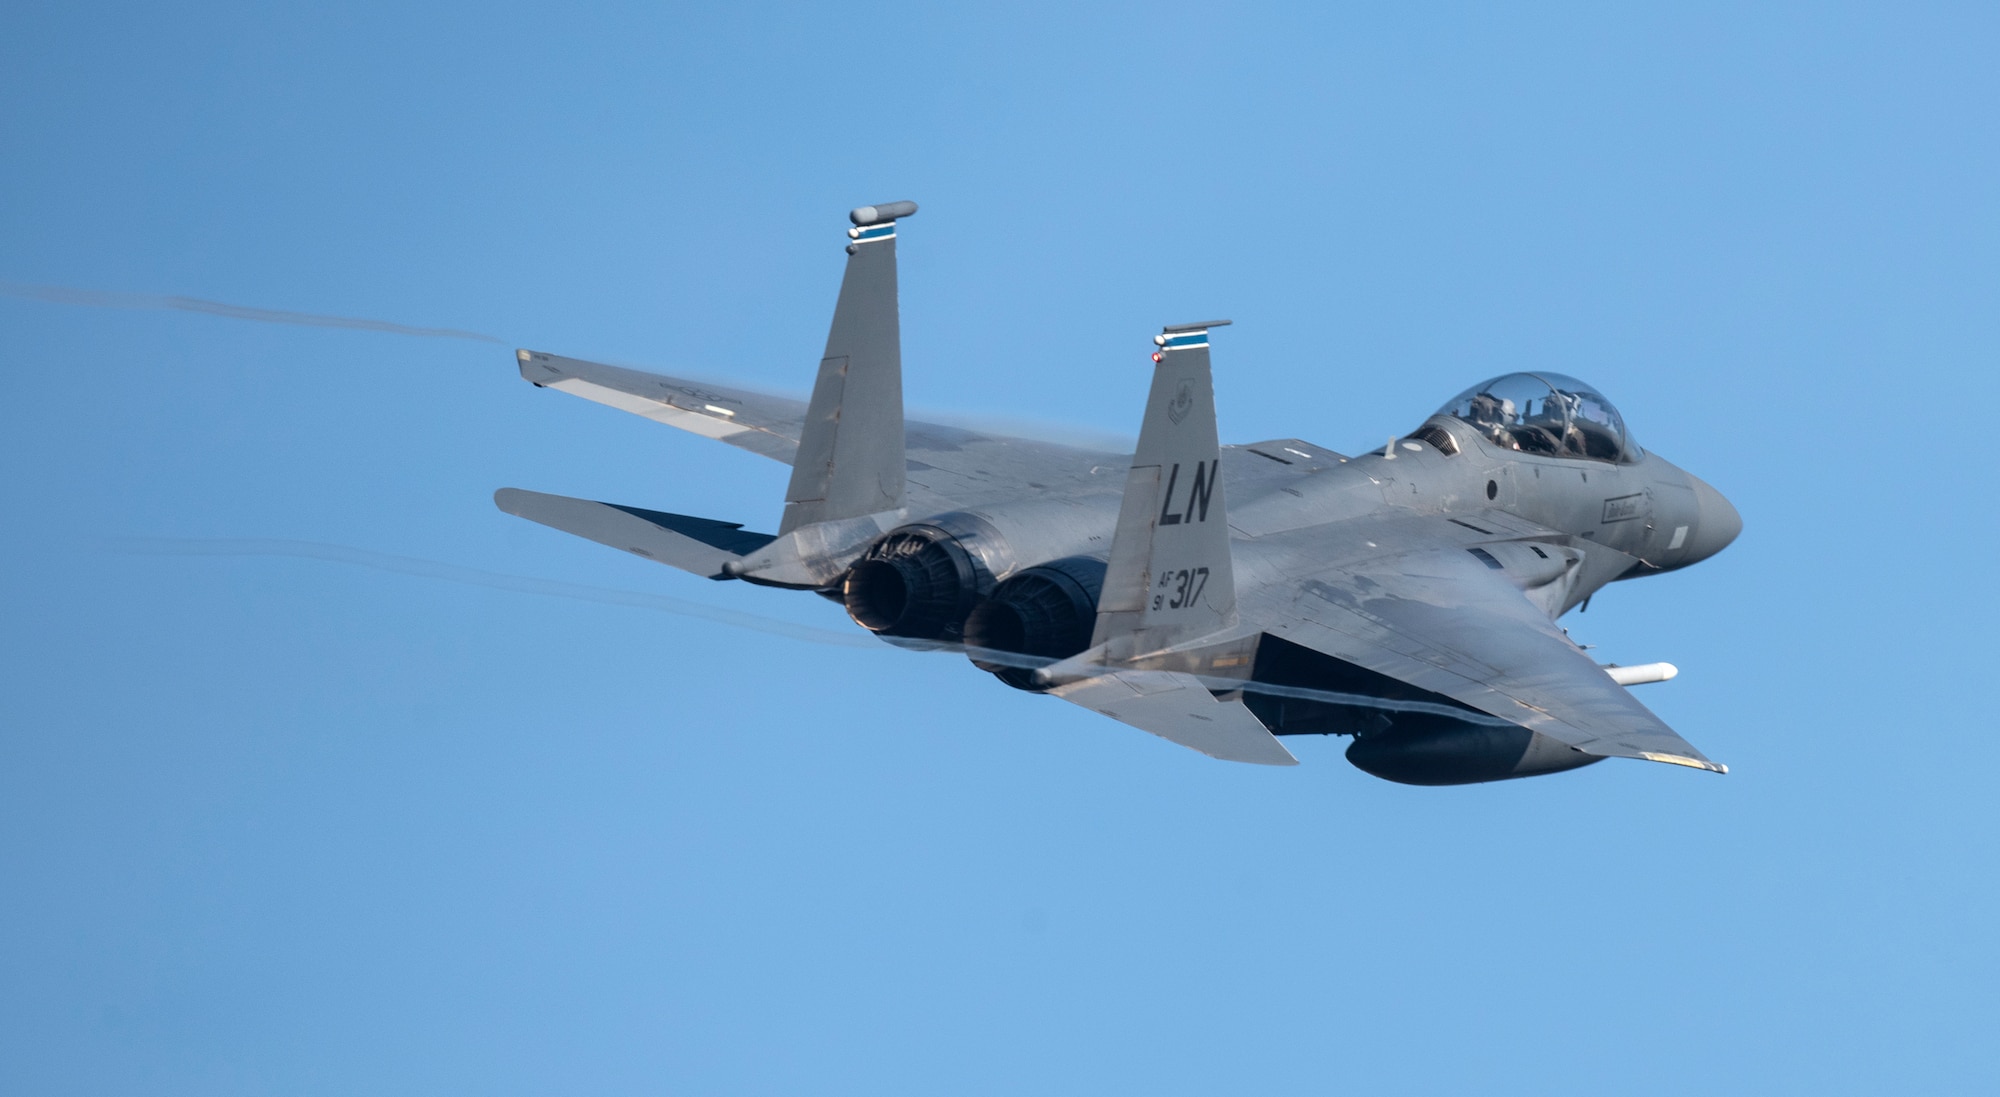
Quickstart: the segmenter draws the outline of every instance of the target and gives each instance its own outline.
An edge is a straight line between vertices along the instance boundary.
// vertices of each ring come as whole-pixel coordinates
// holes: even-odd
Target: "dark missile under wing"
[[[1584,383],[1555,373],[1514,373],[1470,388],[1406,436],[1375,452],[1349,457],[1294,438],[1223,447],[1217,437],[1208,334],[1228,320],[1167,326],[1154,340],[1154,367],[1135,454],[1102,452],[904,419],[895,261],[897,227],[917,206],[904,201],[852,211],[847,266],[810,402],[520,350],[522,377],[787,463],[793,470],[774,534],[729,522],[509,488],[495,494],[504,511],[705,577],[813,591],[842,601],[854,622],[903,647],[959,649],[1011,687],[1048,694],[1224,760],[1295,765],[1283,735],[1351,735],[1347,758],[1368,773],[1411,784],[1456,784],[1544,774],[1621,756],[1724,772],[1632,697],[1628,687],[1673,676],[1672,666],[1601,667],[1554,622],[1610,582],[1681,568],[1721,551],[1741,530],[1736,510],[1710,486],[1634,444],[1612,404]]]

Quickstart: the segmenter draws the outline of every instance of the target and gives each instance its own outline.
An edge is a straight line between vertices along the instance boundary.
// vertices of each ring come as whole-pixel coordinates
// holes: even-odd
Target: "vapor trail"
[[[128,310],[176,310],[270,323],[372,331],[427,338],[450,338],[505,345],[505,341],[495,336],[457,329],[412,326],[381,320],[259,308],[181,296],[110,292],[24,283],[0,282],[0,294],[54,303]]]
[[[336,544],[280,539],[216,539],[118,538],[108,543],[113,550],[138,555],[203,556],[269,556],[311,559],[493,589],[652,610],[818,644],[881,651],[888,649],[877,639],[654,594],[485,571],[418,558],[390,555]],[[1428,702],[1391,699],[1322,689],[1195,675],[1200,684],[1217,691],[1241,690],[1274,696],[1390,711],[1426,713],[1477,723],[1513,726],[1509,721],[1461,708]],[[910,651],[974,655],[985,663],[1033,669],[1049,665],[1057,660],[945,642],[897,640],[894,646]]]
[[[637,608],[702,619],[734,627],[827,645],[881,650],[883,645],[871,638],[660,595],[486,571],[428,560],[380,553],[336,544],[277,539],[219,539],[115,538],[108,545],[115,551],[139,555],[197,556],[265,556],[313,559],[430,579],[515,592]]]
[[[1188,674],[1204,687],[1217,692],[1244,691],[1272,696],[1391,711],[1433,714],[1475,723],[1483,723],[1506,727],[1515,725],[1508,721],[1483,713],[1437,703],[1386,698],[1330,690],[1196,674]],[[1058,660],[946,642],[930,641],[923,642],[899,641],[897,645],[913,650],[961,653],[985,663],[1028,669],[1036,669],[1055,664]],[[1092,664],[1108,671],[1122,669],[1103,664]]]

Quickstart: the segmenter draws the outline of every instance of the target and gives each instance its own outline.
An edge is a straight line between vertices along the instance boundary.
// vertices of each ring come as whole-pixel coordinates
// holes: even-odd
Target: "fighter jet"
[[[812,592],[840,602],[855,624],[902,647],[959,649],[1006,685],[1074,704],[1219,759],[1271,765],[1297,764],[1282,736],[1349,735],[1348,760],[1368,774],[1413,785],[1463,784],[1555,773],[1620,756],[1726,773],[1631,696],[1629,687],[1673,676],[1672,666],[1601,667],[1555,621],[1611,582],[1681,569],[1723,550],[1741,531],[1739,514],[1717,490],[1636,443],[1610,401],[1582,381],[1551,372],[1513,373],[1470,387],[1408,434],[1352,456],[1292,437],[1224,447],[1218,443],[1209,336],[1227,320],[1167,325],[1152,339],[1150,387],[1132,455],[904,419],[896,254],[898,225],[918,210],[907,200],[852,210],[844,275],[810,402],[525,350],[516,353],[524,379],[704,436],[792,467],[776,533],[749,532],[738,523],[510,488],[495,493],[500,510],[701,576]]]

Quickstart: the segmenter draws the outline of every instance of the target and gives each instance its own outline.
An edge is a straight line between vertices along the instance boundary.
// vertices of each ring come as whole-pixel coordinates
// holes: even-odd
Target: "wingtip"
[[[532,369],[538,360],[543,363],[542,369],[551,375],[556,371],[547,364],[548,355],[525,348],[516,348],[515,355],[518,371],[521,377],[537,387],[546,387],[543,381],[537,379],[537,372]]]
[[[1728,774],[1728,767],[1723,764],[1687,756],[1656,752],[1642,752],[1637,755],[1645,760],[1687,767],[1722,774]]]
[[[497,508],[503,512],[518,516],[521,502],[529,493],[517,488],[503,487],[494,491],[492,498]]]

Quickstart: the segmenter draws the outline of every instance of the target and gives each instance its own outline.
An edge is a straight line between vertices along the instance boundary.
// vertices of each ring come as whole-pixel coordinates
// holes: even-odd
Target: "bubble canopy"
[[[1621,415],[1603,395],[1577,379],[1553,372],[1522,372],[1497,377],[1465,391],[1438,412],[1462,420],[1500,448],[1558,457],[1620,462],[1635,461],[1642,453],[1629,439]]]

